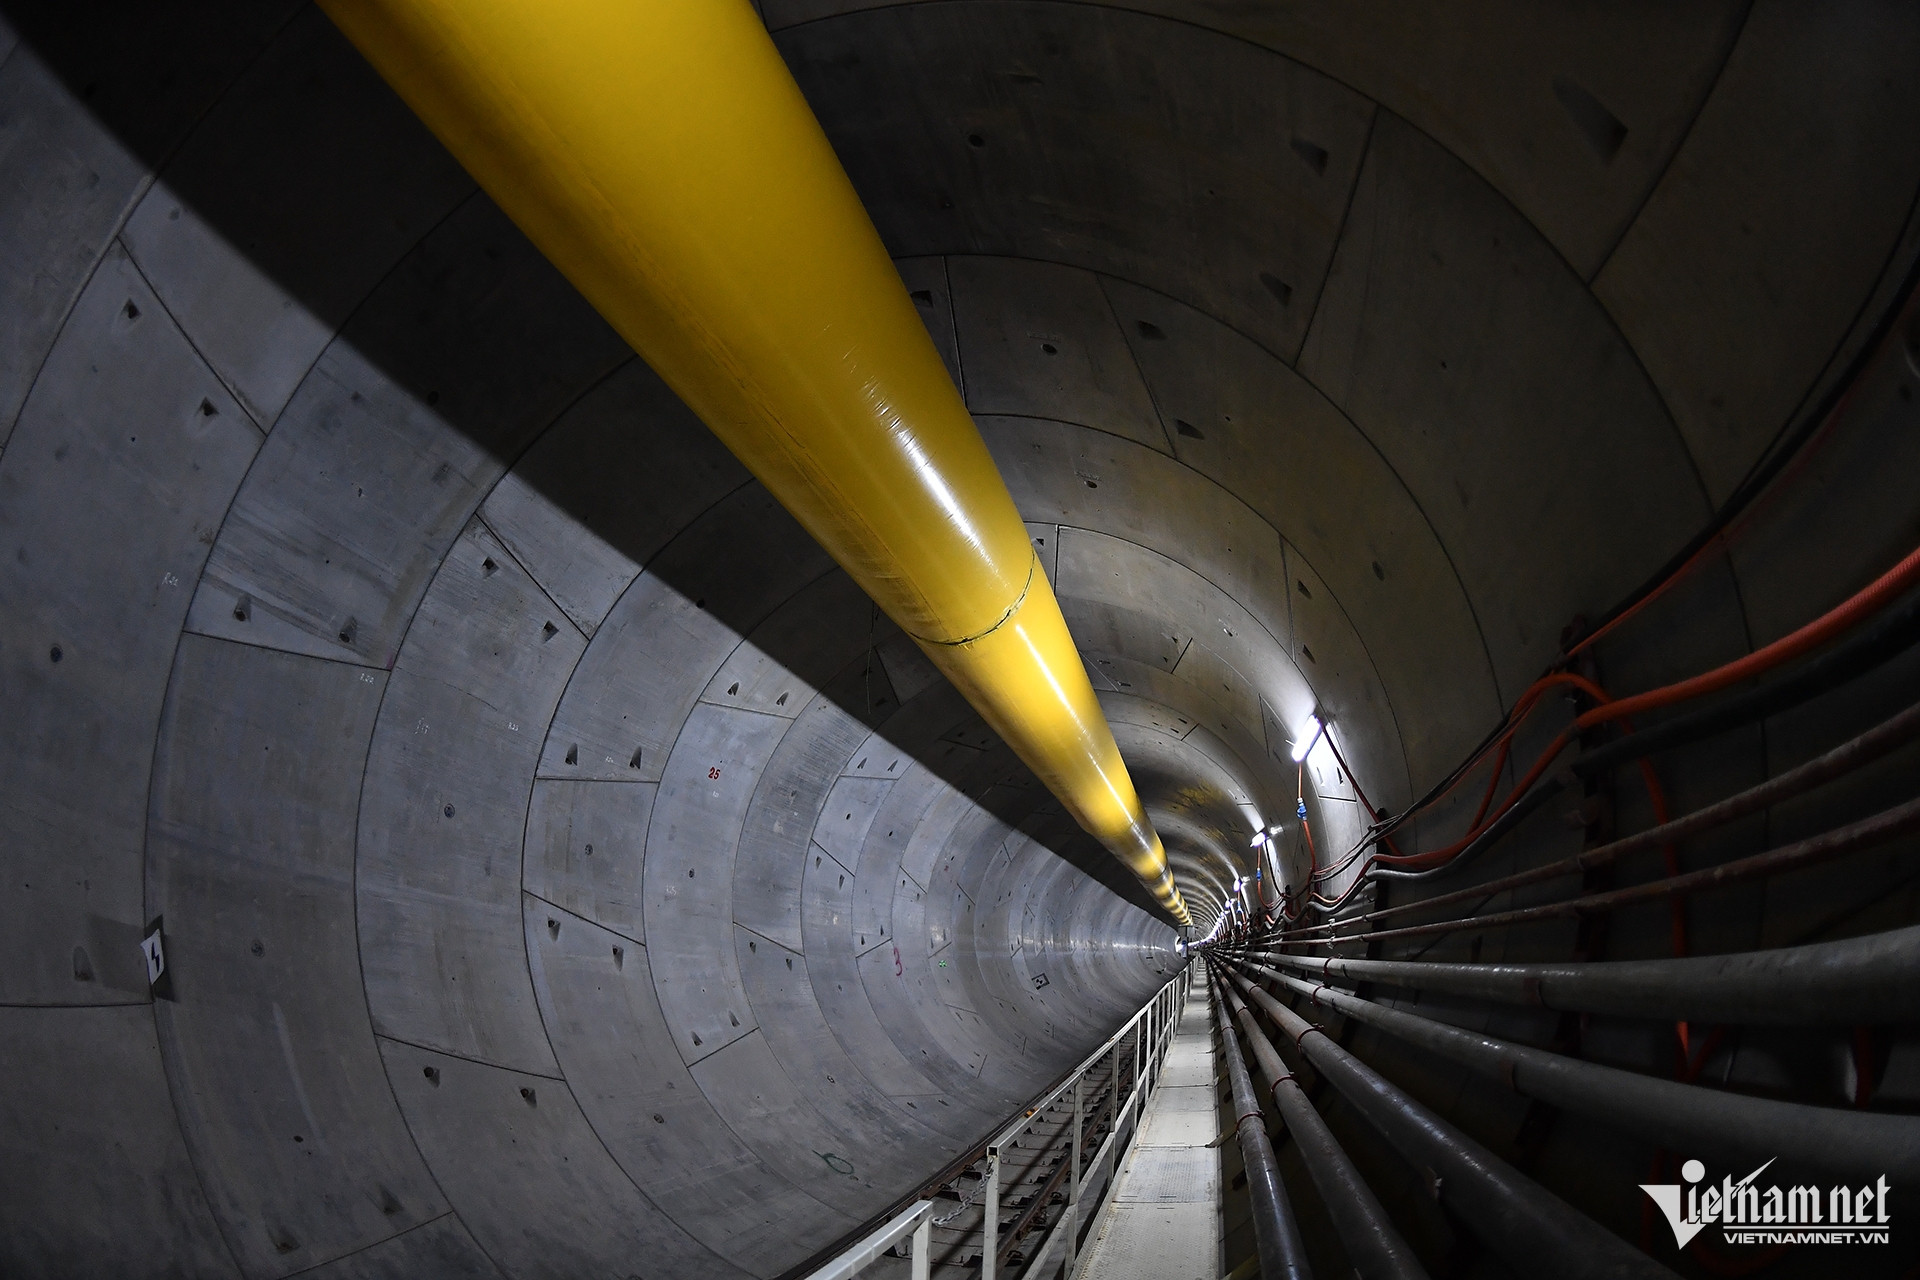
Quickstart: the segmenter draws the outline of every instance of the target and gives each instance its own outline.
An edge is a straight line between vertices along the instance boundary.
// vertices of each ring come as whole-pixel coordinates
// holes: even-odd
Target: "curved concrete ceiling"
[[[13,727],[0,780],[0,1052],[15,1086],[0,1107],[0,1269],[23,1274],[623,1274],[634,1257],[675,1276],[779,1276],[924,1181],[1111,1032],[1178,967],[1174,931],[949,688],[504,219],[312,7],[283,2],[81,22],[63,6],[0,0],[0,541],[0,700]],[[1833,386],[1897,297],[1917,251],[1920,11],[1885,3],[1842,15],[1731,1],[1628,10],[1522,5],[1100,5],[993,0],[877,6],[764,0],[765,20],[863,196],[1021,508],[1202,932],[1255,865],[1250,832],[1273,825],[1289,882],[1308,873],[1299,799],[1324,862],[1370,822],[1357,796],[1399,812],[1458,760],[1559,648],[1562,627],[1607,608],[1683,545],[1793,415]],[[1843,481],[1867,516],[1815,548],[1765,544],[1702,568],[1684,600],[1600,651],[1610,682],[1635,689],[1694,672],[1785,632],[1881,555],[1910,505],[1893,482],[1911,448]],[[1681,802],[1759,779],[1774,765],[1758,732],[1674,767]],[[150,1001],[135,944],[163,919],[177,999]],[[1756,896],[1710,927],[1749,941],[1798,908]],[[1289,747],[1319,712],[1355,776],[1322,747],[1296,767]]]

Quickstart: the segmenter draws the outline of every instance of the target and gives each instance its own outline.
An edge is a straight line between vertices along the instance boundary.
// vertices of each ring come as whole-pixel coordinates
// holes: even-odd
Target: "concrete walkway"
[[[1204,982],[1196,977],[1157,1091],[1146,1109],[1141,1136],[1125,1162],[1115,1198],[1094,1240],[1089,1245],[1075,1280],[1219,1280],[1221,1247],[1219,1232],[1220,1172],[1217,1151],[1207,1145],[1216,1135],[1215,1068],[1210,1009]]]

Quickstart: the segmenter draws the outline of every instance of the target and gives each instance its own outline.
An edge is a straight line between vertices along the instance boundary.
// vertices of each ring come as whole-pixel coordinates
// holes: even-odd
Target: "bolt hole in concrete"
[[[1261,272],[1258,279],[1283,307],[1290,304],[1292,293],[1292,286],[1270,273]]]
[[[443,813],[446,818],[452,818],[455,814],[455,807],[451,804],[446,804],[443,809]]]
[[[1042,343],[1042,351],[1050,356],[1057,354],[1058,350],[1054,344],[1048,343]]]
[[[1137,321],[1136,326],[1140,337],[1147,340],[1165,340],[1166,335],[1158,326],[1146,321]]]
[[[542,633],[542,637],[543,643],[550,640],[557,634],[558,628],[550,621],[543,624]]]
[[[438,1069],[430,1066],[423,1067],[423,1076],[428,1080],[431,1085],[437,1087],[440,1082]]]
[[[49,652],[49,657],[51,662],[57,664],[62,661],[64,655],[61,646],[53,645]]]
[[[1176,427],[1179,434],[1192,439],[1205,439],[1203,433],[1197,428],[1184,420],[1176,419]]]
[[[529,1087],[520,1087],[519,1092],[521,1097],[530,1107],[537,1105],[537,1100],[535,1090]]]
[[[979,134],[970,134],[968,138],[969,144],[976,148],[982,148],[986,145],[983,136]]]

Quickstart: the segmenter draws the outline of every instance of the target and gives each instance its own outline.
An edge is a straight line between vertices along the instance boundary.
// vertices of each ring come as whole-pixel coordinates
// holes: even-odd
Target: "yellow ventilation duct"
[[[926,653],[1090,833],[1131,869],[1179,923],[1189,918],[1015,506],[863,207],[748,0],[321,0],[324,10],[552,262]]]

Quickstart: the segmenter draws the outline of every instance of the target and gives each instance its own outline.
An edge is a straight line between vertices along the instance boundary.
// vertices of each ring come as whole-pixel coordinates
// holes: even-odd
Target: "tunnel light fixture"
[[[1309,717],[1307,722],[1296,732],[1295,743],[1290,757],[1297,763],[1303,761],[1324,731],[1324,726],[1318,715]]]

